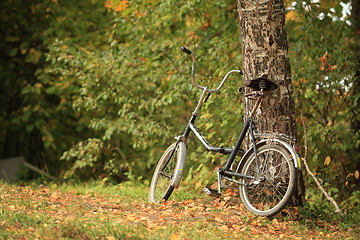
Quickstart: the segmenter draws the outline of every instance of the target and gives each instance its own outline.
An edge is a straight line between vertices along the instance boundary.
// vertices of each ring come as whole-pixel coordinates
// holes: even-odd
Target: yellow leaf
[[[170,238],[170,240],[176,240],[180,239],[180,236],[176,234],[172,234]]]
[[[354,176],[355,174],[355,178],[358,179],[360,175],[359,171],[357,170],[356,169]]]
[[[329,68],[330,70],[334,70],[337,69],[337,65],[330,65]]]
[[[12,211],[16,210],[16,207],[13,205],[9,205],[11,206],[8,206],[8,208],[11,212]]]
[[[272,224],[276,226],[277,225],[279,225],[279,223],[277,219],[275,217],[272,222]]]
[[[112,9],[113,9],[114,12],[118,12],[126,10],[129,6],[129,1],[127,0],[107,0],[105,3],[105,7]]]
[[[296,19],[296,13],[293,9],[292,11],[289,11],[286,15],[286,21],[291,20],[295,21]]]
[[[330,156],[327,156],[325,159],[324,164],[325,166],[330,164],[331,159]]]
[[[201,182],[197,182],[195,185],[195,189],[196,189],[202,186],[203,184]]]
[[[35,64],[39,62],[41,55],[42,57],[42,52],[34,48],[30,48],[27,55],[25,59],[25,62],[35,63]]]
[[[229,229],[226,225],[222,225],[219,227],[217,228],[220,229],[222,231],[228,232],[229,230]]]
[[[239,225],[233,224],[232,227],[235,231],[240,231],[241,229],[241,225]]]
[[[117,239],[113,236],[107,236],[106,239],[109,240],[115,240]]]

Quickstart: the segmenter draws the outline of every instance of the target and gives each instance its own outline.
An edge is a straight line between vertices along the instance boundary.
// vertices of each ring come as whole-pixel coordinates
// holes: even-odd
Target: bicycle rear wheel
[[[179,142],[178,144],[174,143],[169,146],[163,154],[158,163],[153,175],[150,187],[149,198],[149,202],[159,202],[164,199],[165,201],[169,198],[173,191],[175,187],[177,187],[181,179],[183,169],[182,168],[182,164],[184,163],[186,155],[186,148],[184,142]]]
[[[284,208],[291,197],[295,187],[296,179],[296,174],[293,160],[290,157],[286,149],[281,146],[271,143],[261,146],[257,150],[257,155],[259,162],[259,168],[256,162],[255,153],[252,153],[245,161],[243,166],[240,170],[241,174],[254,177],[253,179],[244,178],[240,181],[246,185],[240,185],[239,191],[240,197],[245,207],[252,213],[263,216],[271,216],[276,214]]]

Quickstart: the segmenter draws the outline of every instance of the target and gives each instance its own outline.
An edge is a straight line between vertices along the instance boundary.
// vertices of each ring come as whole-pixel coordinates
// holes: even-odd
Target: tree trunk
[[[278,84],[278,89],[273,92],[270,96],[266,96],[263,101],[256,114],[255,118],[259,132],[268,131],[287,134],[294,137],[296,132],[295,126],[294,105],[291,96],[292,90],[290,66],[288,55],[287,36],[285,28],[285,21],[284,4],[282,0],[261,0],[257,1],[249,0],[237,0],[241,35],[243,60],[244,82],[259,77],[265,77],[273,81]],[[249,116],[254,101],[245,99],[245,117]],[[247,88],[246,92],[252,90]]]

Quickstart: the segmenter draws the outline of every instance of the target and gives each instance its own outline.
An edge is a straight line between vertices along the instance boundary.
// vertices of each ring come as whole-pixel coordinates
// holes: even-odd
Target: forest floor
[[[144,185],[124,184],[108,187],[104,185],[84,186],[80,187],[68,185],[59,186],[55,185],[11,184],[0,182],[0,239],[105,239],[109,240],[120,239],[168,239],[172,240],[181,239],[359,239],[360,233],[359,226],[342,227],[339,222],[322,220],[314,217],[305,219],[299,212],[297,208],[288,208],[273,218],[259,217],[247,212],[230,191],[222,199],[217,199],[201,194],[198,198],[183,200],[172,200],[159,204],[151,204],[146,202],[146,191]]]

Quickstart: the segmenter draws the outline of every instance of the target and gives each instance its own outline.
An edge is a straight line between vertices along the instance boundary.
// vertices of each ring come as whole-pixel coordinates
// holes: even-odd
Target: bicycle
[[[300,168],[300,162],[297,154],[289,142],[295,141],[288,136],[283,134],[267,133],[257,133],[255,123],[253,119],[256,109],[258,108],[265,93],[273,91],[277,89],[277,84],[270,80],[265,78],[258,78],[251,80],[247,87],[252,88],[252,92],[244,95],[246,97],[254,99],[255,103],[250,115],[246,120],[242,130],[236,142],[234,147],[211,146],[195,126],[195,121],[202,105],[214,93],[219,92],[230,75],[236,73],[242,75],[242,70],[231,70],[224,77],[216,89],[212,89],[199,85],[195,80],[195,69],[196,57],[194,53],[182,46],[181,50],[192,57],[192,65],[191,80],[193,85],[203,91],[183,134],[175,138],[175,143],[171,144],[163,154],[158,163],[154,172],[150,187],[149,202],[158,202],[168,199],[172,193],[174,189],[179,187],[185,164],[186,156],[186,151],[191,131],[198,138],[208,151],[229,155],[228,160],[221,165],[217,172],[218,183],[217,190],[208,188],[203,189],[207,194],[215,196],[222,196],[221,187],[230,188],[234,184],[238,186],[240,198],[247,210],[255,214],[268,217],[274,215],[282,210],[286,205],[295,190],[297,177],[296,170]],[[247,133],[249,135],[251,146],[247,151],[240,149]],[[239,162],[234,161],[237,156],[241,157]]]

